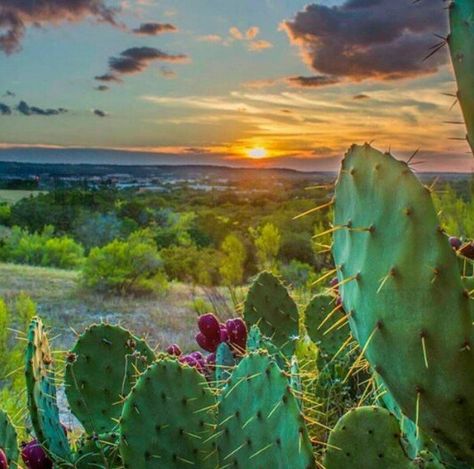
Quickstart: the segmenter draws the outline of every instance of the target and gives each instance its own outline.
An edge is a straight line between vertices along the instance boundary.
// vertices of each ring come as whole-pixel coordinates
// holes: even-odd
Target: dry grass
[[[212,297],[214,303],[218,303],[217,311],[224,319],[231,314],[227,292],[215,289],[206,291],[183,284],[172,283],[168,293],[158,298],[131,298],[107,297],[82,291],[78,285],[79,273],[61,270],[0,263],[0,294],[8,303],[12,303],[20,292],[26,292],[37,304],[39,314],[52,329],[52,334],[56,336],[56,347],[69,348],[74,341],[75,331],[79,333],[87,326],[102,320],[112,323],[122,324],[140,336],[146,336],[152,345],[164,347],[170,343],[177,342],[186,350],[195,349],[196,318],[197,314],[193,307],[193,302],[197,299],[208,301]]]
[[[24,198],[37,195],[45,192],[43,191],[39,191],[17,190],[10,190],[4,189],[0,191],[0,202],[5,202],[9,204],[13,204]]]

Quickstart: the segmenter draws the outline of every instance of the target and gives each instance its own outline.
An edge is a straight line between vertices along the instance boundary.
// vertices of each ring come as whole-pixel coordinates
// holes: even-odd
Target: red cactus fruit
[[[200,373],[203,373],[203,363],[194,357],[190,355],[186,355],[179,358],[179,361],[197,369]]]
[[[179,345],[175,344],[172,344],[167,347],[166,352],[170,355],[176,356],[180,356],[182,353],[181,349],[180,349]]]
[[[8,469],[8,465],[9,466],[7,458],[5,452],[0,447],[0,469]]]
[[[209,338],[201,332],[200,332],[195,337],[196,341],[201,348],[209,352],[215,352],[220,342],[220,338],[213,338],[211,339]]]
[[[229,340],[229,336],[227,328],[225,324],[221,324],[220,327],[220,342],[228,342]]]
[[[452,236],[450,237],[449,238],[449,242],[450,244],[453,249],[457,250],[462,246],[462,242],[458,237]]]
[[[247,335],[247,328],[245,322],[239,318],[234,318],[236,319],[231,319],[226,322],[226,326],[229,337],[229,342],[234,351],[241,353],[245,352],[246,347]]]
[[[53,469],[53,463],[44,450],[36,438],[28,443],[24,443],[22,446],[21,454],[23,461],[28,469]]]
[[[199,330],[209,339],[218,340],[220,336],[220,331],[219,322],[215,316],[211,313],[199,316],[198,324]]]

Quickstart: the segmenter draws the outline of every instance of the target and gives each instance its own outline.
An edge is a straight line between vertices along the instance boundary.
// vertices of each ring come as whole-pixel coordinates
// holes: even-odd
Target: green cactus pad
[[[53,363],[53,359],[48,340],[42,321],[38,318],[34,318],[30,325],[27,340],[25,372],[29,411],[33,428],[37,438],[52,458],[58,465],[67,464],[72,460],[72,456],[68,441],[59,418],[59,410],[57,404],[55,375]]]
[[[80,439],[77,450],[75,454],[75,469],[95,469],[99,468],[110,469],[119,469],[123,467],[119,452],[118,443],[119,437],[117,433],[108,433],[96,436],[85,436]]]
[[[222,387],[230,376],[232,372],[232,368],[236,365],[236,361],[228,344],[226,343],[220,343],[216,351],[216,358],[215,379],[217,387]]]
[[[129,393],[136,380],[136,375],[154,361],[154,355],[145,342],[135,337],[129,332],[123,328],[106,324],[92,325],[79,338],[76,344],[68,356],[65,376],[66,392],[71,410],[80,421],[89,434],[99,434],[113,431],[118,424],[118,420],[121,414],[123,400]]]
[[[9,464],[9,469],[13,469],[18,467],[17,463],[19,455],[17,433],[7,414],[0,410],[0,449],[2,449],[7,457]]]
[[[141,375],[124,406],[121,421],[121,434],[120,449],[125,469],[182,469],[188,467],[215,469],[217,463],[217,452],[215,442],[212,437],[216,424],[216,400],[204,377],[194,368],[184,365],[173,359],[164,359],[156,362]]]
[[[332,358],[340,349],[350,334],[348,323],[339,323],[345,316],[344,311],[340,309],[333,312],[336,307],[335,297],[331,295],[315,295],[305,309],[304,316],[305,326],[309,336],[318,346],[320,353],[320,357],[325,363]],[[326,317],[331,314],[330,318],[326,320]],[[335,326],[338,321],[340,326]]]
[[[237,367],[223,392],[219,408],[219,424],[216,431],[219,452],[220,468],[227,467],[265,469],[306,469],[315,467],[312,449],[303,417],[300,412],[298,402],[294,395],[287,378],[270,356],[263,351],[246,356]]]
[[[244,317],[248,327],[256,324],[264,335],[270,338],[275,345],[280,348],[287,357],[291,357],[294,352],[294,341],[299,332],[299,317],[297,307],[287,290],[279,280],[272,274],[268,272],[262,272],[256,279],[250,288],[244,306]]]
[[[403,451],[400,439],[400,429],[396,417],[385,409],[378,407],[361,407],[351,410],[342,417],[330,434],[328,441],[328,446],[324,461],[324,468],[329,469],[379,469],[383,467],[393,469],[409,469],[410,460]]]
[[[450,6],[450,24],[451,32],[448,38],[448,42],[449,46],[458,86],[458,90],[457,94],[463,113],[468,133],[467,138],[471,146],[472,151],[474,152],[474,2],[471,0],[453,0]]]
[[[335,195],[335,226],[333,253],[338,272],[344,308],[348,314],[353,335],[364,349],[371,366],[381,377],[403,412],[436,442],[448,448],[459,458],[474,464],[474,362],[472,338],[471,301],[463,286],[456,256],[441,230],[429,192],[418,180],[404,163],[366,146],[353,146],[343,161]]]

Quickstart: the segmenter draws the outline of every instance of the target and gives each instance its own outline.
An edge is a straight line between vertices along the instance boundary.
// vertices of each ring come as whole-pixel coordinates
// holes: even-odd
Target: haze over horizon
[[[373,141],[375,146],[407,159],[417,148],[416,170],[423,171],[471,172],[474,166],[464,138],[465,127],[445,123],[461,121],[459,106],[453,106],[455,86],[449,57],[444,49],[424,60],[439,40],[434,34],[447,34],[446,13],[441,2],[402,0],[334,0],[310,2],[306,0],[242,0],[238,2],[215,0],[125,0],[45,0],[38,4],[24,0],[0,0],[0,161],[89,162],[120,164],[206,164],[261,167],[283,167],[305,170],[336,170],[341,156],[353,142]]]

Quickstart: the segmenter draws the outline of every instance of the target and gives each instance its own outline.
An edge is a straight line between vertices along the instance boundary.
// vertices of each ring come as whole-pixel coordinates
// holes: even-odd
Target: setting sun
[[[266,149],[262,147],[254,147],[256,148],[252,148],[249,150],[247,152],[248,157],[256,159],[261,159],[267,157],[268,153]]]

